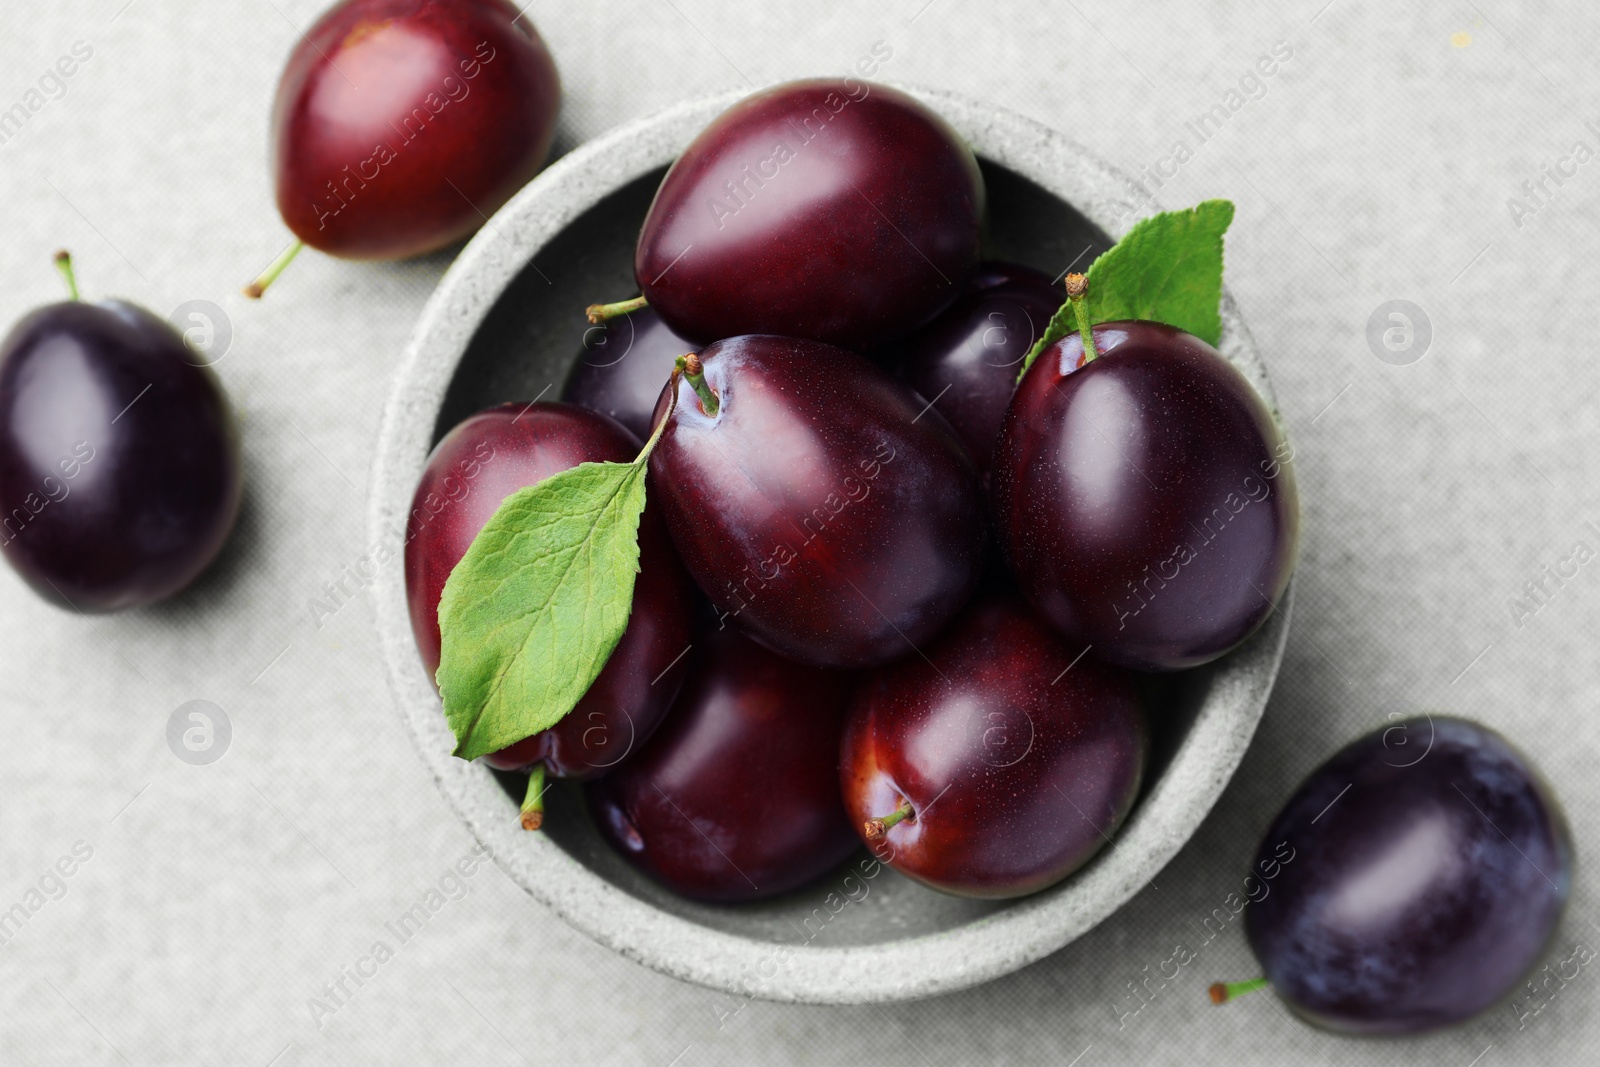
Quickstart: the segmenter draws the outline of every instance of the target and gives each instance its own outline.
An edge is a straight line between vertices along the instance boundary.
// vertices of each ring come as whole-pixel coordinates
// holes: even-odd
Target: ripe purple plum
[[[179,592],[211,564],[232,530],[241,503],[242,481],[238,433],[230,405],[215,374],[166,320],[123,300],[83,303],[75,299],[42,307],[21,318],[0,347],[0,553],[45,600],[85,612],[105,612],[149,604]],[[70,263],[62,252],[57,259],[71,282]]]
[[[998,596],[976,604],[926,652],[873,672],[858,687],[842,745],[840,780],[850,820],[881,859],[911,877],[946,892],[971,897],[1014,897],[1047,888],[1081,867],[1113,836],[1131,809],[1140,786],[1148,749],[1148,732],[1134,675],[1073,649],[1015,597]]]
[[[1272,986],[1294,1011],[1319,1026],[1348,1033],[1381,1034],[1419,1033],[1464,1020],[1503,999],[1538,962],[1555,932],[1570,891],[1573,857],[1568,828],[1554,793],[1527,758],[1495,731],[1464,719],[1431,715],[1400,721],[1355,740],[1310,774],[1268,828],[1251,874],[1270,888],[1245,911],[1246,935]],[[1236,988],[1218,984],[1211,995],[1220,1003]]]
[[[635,277],[644,296],[678,334],[706,343],[740,334],[769,333],[817,340],[864,352],[924,324],[957,297],[978,259],[986,196],[974,153],[945,121],[914,98],[888,87],[847,78],[799,80],[757,92],[720,115],[686,149],[666,175],[644,223],[636,250]]]
[[[510,403],[480,411],[453,428],[432,451],[414,497],[404,558],[408,604],[419,653],[431,678],[438,670],[441,642],[437,607],[446,581],[481,529],[508,495],[583,462],[629,462],[640,452],[640,442],[614,421],[590,410],[559,403]],[[663,719],[687,671],[679,661],[690,643],[696,608],[695,592],[677,559],[659,517],[646,510],[639,528],[640,564],[628,626],[604,668],[572,711],[554,726],[484,758],[493,767],[510,770],[542,763],[552,776],[578,779],[598,776],[616,765],[646,740]]]
[[[852,680],[849,674],[804,667],[761,648],[732,630],[721,630],[695,651],[696,665],[665,725],[634,760],[587,788],[591,811],[603,835],[633,866],[682,895],[706,901],[737,902],[772,897],[816,879],[843,861],[859,845],[845,817],[837,786],[839,738]]]
[[[280,78],[272,115],[272,162],[279,211],[302,243],[352,260],[413,257],[466,238],[536,174],[549,150],[560,100],[560,81],[550,53],[531,23],[509,0],[346,0],[330,9],[299,39]]]
[[[724,616],[769,648],[813,666],[855,668],[911,654],[950,620],[976,588],[984,537],[977,472],[947,423],[908,387],[863,358],[818,342],[758,335],[724,340],[708,347],[695,362],[704,375],[687,374],[679,381],[677,402],[649,462],[649,497],[664,519],[688,571]]]
[[[1004,418],[993,461],[992,498],[997,540],[1018,583],[1033,605],[1073,643],[1109,661],[1143,671],[1180,670],[1212,661],[1239,645],[1270,615],[1287,587],[1297,553],[1299,514],[1293,452],[1269,409],[1247,380],[1206,342],[1167,325],[1117,321],[1092,328],[1097,357],[1086,363],[1080,335],[1068,335],[1040,354],[1021,382]]]
[[[987,480],[995,443],[1023,361],[1063,301],[1065,292],[1047,276],[1029,267],[1007,263],[985,263],[973,277],[967,293],[917,333],[893,347],[896,374],[933,403],[959,435],[981,473]]]
[[[564,383],[561,399],[609,415],[642,439],[649,438],[655,407],[677,358],[700,347],[672,331],[652,308],[644,307],[589,327],[585,334],[583,349]]]

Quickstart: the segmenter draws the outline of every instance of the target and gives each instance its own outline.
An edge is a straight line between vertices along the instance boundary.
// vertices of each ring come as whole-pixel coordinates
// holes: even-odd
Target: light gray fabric
[[[374,267],[305,254],[260,305],[235,294],[289,239],[273,208],[265,157],[267,110],[283,56],[321,8],[318,0],[8,2],[0,13],[0,113],[39,90],[41,105],[0,141],[0,284],[6,320],[60,295],[49,253],[71,247],[87,295],[126,295],[164,314],[194,299],[224,308],[234,337],[218,368],[242,416],[249,492],[240,530],[204,584],[168,606],[89,620],[46,607],[0,569],[0,914],[21,903],[27,920],[0,926],[0,1063],[646,1063],[1174,1063],[1493,1064],[1591,1060],[1600,1029],[1590,969],[1468,1025],[1415,1043],[1335,1039],[1288,1020],[1270,995],[1213,1010],[1205,984],[1256,973],[1236,920],[1205,946],[1195,928],[1236,889],[1263,826],[1300,777],[1341,742],[1415,708],[1451,710],[1497,725],[1539,762],[1565,801],[1581,856],[1572,904],[1549,963],[1600,940],[1600,906],[1584,858],[1600,837],[1593,812],[1600,589],[1587,566],[1530,615],[1510,605],[1582,540],[1600,547],[1600,442],[1592,315],[1600,162],[1564,163],[1576,141],[1600,150],[1595,14],[1583,5],[1504,4],[1448,11],[1351,0],[1272,5],[979,4],[964,0],[758,5],[720,0],[530,5],[566,79],[559,148],[683,98],[799,74],[846,71],[880,39],[894,49],[883,76],[982,95],[1060,128],[1133,173],[1149,167],[1168,206],[1223,194],[1238,202],[1227,280],[1270,366],[1296,450],[1307,521],[1293,629],[1279,687],[1249,756],[1209,821],[1170,867],[1114,918],[1049,960],[978,990],[918,1004],[834,1009],[735,1003],[649,972],[574,935],[491,867],[472,863],[472,840],[432,787],[392,706],[355,567],[364,555],[366,472],[391,366],[447,257]],[[209,767],[179,761],[166,740],[172,712],[195,698],[221,706],[234,731],[227,755]],[[1367,342],[1369,316],[1394,299],[1414,301],[1432,322],[1431,348],[1409,366],[1381,361]],[[1182,941],[1199,955],[1164,987],[1152,978]],[[445,899],[420,930],[400,920],[433,889]],[[93,51],[68,79],[48,76],[79,41]],[[1280,40],[1293,50],[1270,77],[1250,78]]]

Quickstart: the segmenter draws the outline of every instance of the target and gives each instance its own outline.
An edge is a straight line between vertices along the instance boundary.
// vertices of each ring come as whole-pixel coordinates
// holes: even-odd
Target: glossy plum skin
[[[437,609],[446,580],[477,534],[508,495],[585,461],[631,461],[641,448],[637,440],[619,425],[602,415],[564,403],[511,403],[480,411],[453,428],[432,451],[417,489],[408,522],[404,562],[408,606],[420,655],[431,679],[438,669],[441,641]],[[553,776],[582,779],[602,774],[636,750],[661,723],[687,671],[678,658],[690,644],[697,598],[653,509],[647,509],[640,524],[640,565],[628,627],[603,669],[574,709],[554,726],[484,758],[499,769],[518,769],[542,761]]]
[[[1299,510],[1292,451],[1265,404],[1243,376],[1205,342],[1166,325],[1123,321],[1093,328],[1099,358],[1081,366],[1082,340],[1074,333],[1043,352],[1021,382],[1005,417],[993,460],[992,497],[997,540],[1019,585],[1037,609],[1076,646],[1090,644],[1098,657],[1143,671],[1180,670],[1213,660],[1240,644],[1267,618],[1287,587],[1297,553]]]
[[[149,604],[175,594],[195,579],[216,557],[233,526],[240,506],[242,485],[237,427],[219,381],[170,324],[141,308],[117,300],[94,304],[75,302],[44,306],[21,319],[0,348],[0,553],[44,599],[85,612],[102,612]]]
[[[671,331],[652,308],[645,307],[586,330],[583,350],[564,384],[561,400],[608,414],[643,440],[650,436],[653,413],[678,356],[697,351],[699,346]]]
[[[708,342],[740,334],[767,333],[814,339],[862,352],[918,327],[954,300],[977,261],[986,194],[973,152],[940,117],[902,92],[853,79],[814,79],[787,83],[753,94],[718,117],[691,143],[666,175],[646,218],[636,250],[635,277],[649,302],[680,335]]]
[[[706,383],[720,399],[718,414],[709,418],[688,381],[679,382],[678,403],[650,460],[649,496],[659,507],[687,569],[718,609],[752,637],[783,655],[817,667],[866,667],[908,654],[942,628],[967,600],[977,582],[984,536],[976,471],[950,429],[915,393],[863,358],[816,342],[757,335],[718,341],[701,354]]]
[[[1015,597],[993,597],[974,606],[921,657],[911,657],[870,674],[857,689],[842,744],[840,777],[847,813],[858,830],[909,801],[916,815],[889,828],[883,838],[867,842],[877,856],[903,873],[944,892],[971,897],[1014,897],[1045,889],[1084,865],[1120,827],[1138,793],[1147,756],[1149,734],[1133,674],[1078,654]]]
[[[676,892],[695,899],[730,903],[771,897],[810,882],[840,864],[858,845],[846,820],[837,789],[838,743],[853,677],[848,674],[803,667],[769,652],[730,629],[717,631],[695,650],[696,664],[666,724],[635,759],[587,788],[590,809],[602,834],[634,866]]]
[[[1277,874],[1267,896],[1247,908],[1246,928],[1250,944],[1275,989],[1298,1013],[1317,1025],[1344,1032],[1372,1034],[1416,1033],[1462,1021],[1502,999],[1539,960],[1559,921],[1571,883],[1572,849],[1565,821],[1555,797],[1534,768],[1497,733],[1467,720],[1435,716],[1403,721],[1355,740],[1312,773],[1285,805],[1262,840],[1256,869]]]
[[[284,220],[301,241],[330,254],[355,259],[391,259],[418,255],[466,238],[535,175],[549,150],[560,99],[560,80],[544,41],[508,0],[347,0],[328,11],[297,43],[280,80],[273,110],[271,140],[277,203]]]
[[[1065,299],[1064,289],[1055,285],[1048,276],[1031,268],[1007,263],[982,264],[964,296],[915,334],[895,347],[895,373],[936,406],[965,444],[981,474],[987,478],[996,440],[1024,358]]]

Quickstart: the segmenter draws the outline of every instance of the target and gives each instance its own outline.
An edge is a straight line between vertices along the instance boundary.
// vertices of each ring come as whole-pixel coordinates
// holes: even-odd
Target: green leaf
[[[1092,324],[1137,319],[1159,322],[1177,327],[1215,346],[1221,337],[1220,302],[1223,265],[1223,237],[1234,216],[1234,206],[1229,200],[1207,200],[1188,210],[1160,213],[1140,221],[1112,248],[1097,258],[1087,271],[1089,317]],[[1043,350],[1077,329],[1070,303],[1063,304],[1023,363],[1024,372]]]
[[[458,742],[454,754],[468,760],[504,747],[556,724],[573,708],[601,671],[628,624],[639,560],[638,527],[645,504],[645,462],[585,463],[510,495],[482,529],[446,582],[438,610],[443,643],[437,679],[447,719]]]
[[[1095,260],[1087,273],[1091,323],[1139,319],[1167,323],[1215,345],[1219,342],[1221,327],[1219,308],[1223,267],[1223,237],[1234,216],[1234,204],[1225,200],[1208,200],[1187,211],[1161,213],[1138,222],[1116,246]]]

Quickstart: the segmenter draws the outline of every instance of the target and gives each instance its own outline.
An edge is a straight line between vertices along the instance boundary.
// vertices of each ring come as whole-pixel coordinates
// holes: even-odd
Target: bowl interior
[[[631,250],[665,167],[631,181],[578,215],[532,258],[500,295],[473,336],[446,391],[430,445],[472,412],[501,402],[559,398],[568,371],[583,352],[587,324],[581,310],[593,301],[617,299],[635,293]],[[874,877],[871,895],[829,917],[823,930],[813,913],[825,905],[828,892],[850,893],[844,869],[779,899],[739,906],[704,906],[682,899],[640,875],[601,839],[588,817],[579,788],[561,782],[548,794],[544,834],[567,854],[613,886],[661,910],[709,928],[762,941],[793,942],[798,929],[809,944],[836,946],[864,945],[948,931],[1015,906],[1017,902],[968,901],[935,892],[890,870]],[[985,257],[1029,264],[1054,276],[1073,263],[1081,269],[1113,241],[1067,202],[997,162],[981,160],[991,205]],[[1190,730],[1211,686],[1211,669],[1150,681],[1153,746],[1143,792],[1148,796]],[[506,792],[505,818],[512,822],[525,785],[525,776],[498,775]],[[864,849],[846,868],[868,858]]]

